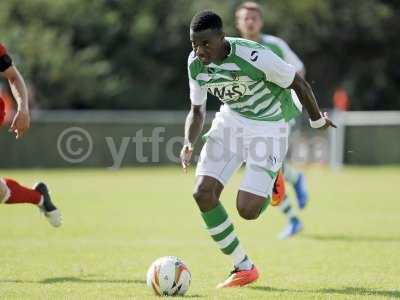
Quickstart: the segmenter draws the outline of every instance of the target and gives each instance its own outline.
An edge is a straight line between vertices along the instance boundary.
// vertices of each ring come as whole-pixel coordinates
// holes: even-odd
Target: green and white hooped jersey
[[[223,103],[243,117],[260,121],[288,121],[297,116],[300,112],[292,100],[291,92],[288,88],[293,82],[296,71],[294,67],[281,59],[270,50],[259,43],[239,38],[225,38],[231,44],[231,50],[228,56],[219,64],[212,63],[205,66],[195,55],[192,51],[188,59],[188,72],[191,102],[195,105],[202,105],[206,102],[208,92],[219,98]]]
[[[278,37],[271,35],[263,34],[259,43],[269,48],[273,52],[286,62],[294,66],[296,70],[296,72],[300,72],[304,70],[304,64],[300,59],[284,40]],[[291,92],[293,101],[300,110],[302,109],[302,105],[299,100],[295,92],[292,90]],[[292,127],[295,125],[295,121],[293,118],[289,123],[290,127]]]

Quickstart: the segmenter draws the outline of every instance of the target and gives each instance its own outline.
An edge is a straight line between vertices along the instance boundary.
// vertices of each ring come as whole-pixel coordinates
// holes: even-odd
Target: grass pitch
[[[147,299],[156,298],[145,285],[145,274],[150,263],[159,256],[174,255],[181,257],[190,269],[193,281],[186,297],[204,299],[400,299],[400,167],[372,168],[347,168],[337,173],[317,168],[306,171],[311,197],[309,205],[301,215],[306,228],[299,237],[286,241],[277,241],[276,236],[286,223],[277,208],[269,207],[258,221],[246,221],[239,218],[235,208],[234,200],[240,180],[240,172],[223,192],[222,200],[235,224],[241,242],[261,272],[260,280],[248,288],[229,290],[215,290],[215,285],[226,277],[231,268],[230,260],[222,255],[206,232],[191,195],[194,178],[193,171],[186,175],[177,167],[164,168],[138,168],[115,171],[101,170],[44,170],[16,171],[2,170],[2,174],[15,178],[24,184],[32,184],[39,178],[47,182],[51,188],[53,197],[64,215],[64,226],[59,229],[52,229],[34,206],[0,206],[0,299]]]

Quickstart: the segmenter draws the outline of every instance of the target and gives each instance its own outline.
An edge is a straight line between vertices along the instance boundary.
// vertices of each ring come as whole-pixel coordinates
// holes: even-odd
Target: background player
[[[285,41],[280,38],[274,36],[260,33],[263,27],[263,11],[259,4],[249,1],[238,6],[235,12],[235,21],[237,29],[243,38],[255,41],[267,47],[277,55],[288,63],[294,66],[298,74],[304,78],[306,71],[303,63]],[[295,191],[299,208],[302,209],[306,206],[308,199],[308,195],[306,187],[304,174],[296,169],[286,162],[284,162],[283,169],[285,180],[291,183]],[[288,218],[288,226],[279,234],[279,238],[285,239],[300,232],[303,226],[291,205],[289,198],[286,196],[280,207],[282,212]],[[297,99],[296,95],[292,90],[292,97]],[[289,123],[292,127],[294,124],[294,119]]]
[[[193,17],[190,27],[190,37],[193,49],[188,58],[188,71],[190,91],[191,109],[187,117],[185,127],[185,143],[181,152],[182,165],[185,170],[190,162],[194,144],[202,129],[204,118],[204,108],[208,91],[218,97],[224,104],[214,119],[196,169],[196,181],[193,196],[196,201],[209,233],[216,242],[223,253],[230,256],[234,265],[234,269],[229,277],[217,287],[230,287],[246,285],[256,280],[260,274],[242,247],[236,234],[232,223],[219,199],[224,186],[237,169],[246,161],[246,170],[236,198],[237,209],[241,217],[248,220],[257,219],[260,214],[269,204],[275,179],[287,150],[288,122],[299,113],[292,100],[290,89],[294,89],[299,96],[310,117],[310,123],[313,128],[327,128],[334,125],[327,117],[322,115],[309,84],[297,74],[293,66],[285,62],[263,46],[253,41],[235,38],[225,38],[220,17],[212,11],[202,11]]]
[[[11,204],[30,203],[38,206],[40,210],[44,213],[50,224],[56,227],[61,226],[61,216],[59,211],[52,203],[47,186],[43,183],[36,184],[33,189],[22,186],[14,180],[9,178],[0,178],[0,203]],[[8,80],[13,96],[17,103],[17,111],[9,130],[15,134],[17,139],[23,136],[30,126],[30,120],[27,90],[24,80],[17,68],[13,65],[11,57],[8,54],[5,46],[0,43],[0,74]],[[0,97],[0,127],[5,119],[5,107],[3,99]]]

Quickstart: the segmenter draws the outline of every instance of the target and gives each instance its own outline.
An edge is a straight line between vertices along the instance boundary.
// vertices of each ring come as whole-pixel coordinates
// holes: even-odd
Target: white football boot
[[[60,227],[62,224],[62,216],[60,212],[54,204],[52,203],[48,188],[46,184],[42,182],[38,183],[32,188],[42,194],[43,200],[39,206],[40,211],[42,212],[47,219],[50,224],[54,227]]]

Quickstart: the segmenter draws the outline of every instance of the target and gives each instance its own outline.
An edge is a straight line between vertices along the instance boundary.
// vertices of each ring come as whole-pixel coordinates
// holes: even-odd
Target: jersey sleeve
[[[5,47],[1,42],[0,44],[0,57],[5,55],[6,53],[7,55],[7,51]]]
[[[259,48],[255,49],[250,47],[238,46],[236,49],[236,54],[251,64],[256,68],[263,71],[266,77],[266,80],[271,82],[283,88],[288,88],[292,83],[294,79],[296,72],[295,67],[292,65],[287,63],[278,56],[268,49],[264,48]]]
[[[3,125],[6,114],[5,109],[5,104],[3,99],[0,95],[0,128]]]
[[[12,61],[10,56],[8,55],[6,47],[1,43],[0,44],[0,72],[4,72],[5,71],[12,65]]]
[[[192,104],[195,105],[202,105],[206,102],[207,96],[207,90],[198,83],[192,76],[191,68],[190,67],[192,63],[194,60],[194,55],[192,51],[188,59],[188,74],[190,93],[190,99]]]
[[[296,70],[296,72],[300,72],[300,71],[304,70],[304,65],[302,61],[300,59],[295,53],[284,40],[280,40],[279,44],[283,52],[283,57],[286,62],[294,66]]]

